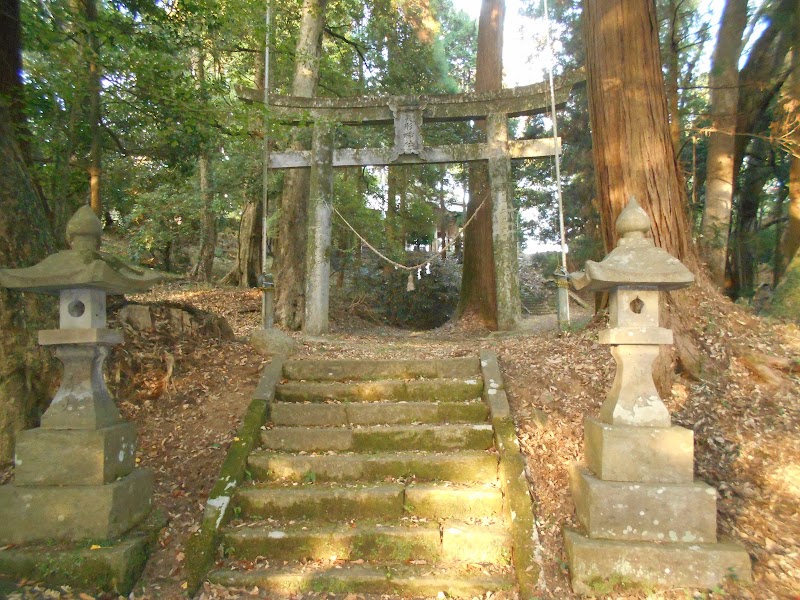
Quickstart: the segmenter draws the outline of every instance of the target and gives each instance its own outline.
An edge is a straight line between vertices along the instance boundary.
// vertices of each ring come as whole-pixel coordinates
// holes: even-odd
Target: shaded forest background
[[[90,201],[109,229],[123,236],[132,259],[205,281],[226,274],[225,282],[251,286],[260,269],[258,214],[262,182],[262,146],[266,131],[272,148],[309,144],[310,132],[270,124],[264,109],[239,101],[236,91],[240,86],[264,89],[265,3],[246,0],[159,3],[136,0],[59,2],[44,0],[19,4],[23,77],[19,89],[3,89],[36,190],[43,200],[50,231],[59,231],[78,205]],[[715,281],[731,298],[749,301],[761,285],[777,285],[800,243],[800,205],[790,188],[792,155],[798,151],[796,51],[798,30],[796,4],[789,0],[728,0],[717,39],[703,2],[665,0],[658,2],[661,49],[672,135],[689,201],[688,219]],[[270,88],[275,93],[341,97],[365,94],[451,93],[475,90],[479,26],[447,0],[313,1],[272,1]],[[336,175],[336,206],[356,228],[393,257],[403,259],[407,245],[426,246],[448,207],[462,210],[467,173],[461,166],[400,166],[387,169],[340,168]],[[603,256],[604,246],[595,190],[586,90],[578,89],[561,115],[566,228],[572,265]],[[515,164],[519,237],[557,242],[552,161],[534,160]],[[553,33],[560,43],[555,74],[569,72],[585,64],[581,3],[560,1],[553,7]],[[274,171],[269,179],[269,231],[279,257],[281,211],[287,212],[284,187],[286,175]],[[245,262],[228,273],[214,271],[214,261],[226,253],[217,236],[251,228],[243,238]],[[361,242],[339,222],[334,232],[335,268],[347,272],[361,256]],[[336,143],[359,147],[389,141],[393,132],[339,127]],[[425,130],[430,143],[451,143],[481,137],[479,128],[442,124]],[[514,137],[547,136],[550,123],[539,117],[511,124]],[[298,92],[298,64],[319,68],[315,80]],[[532,55],[530,69],[544,74],[545,52]],[[303,41],[301,29],[315,20],[320,34]],[[524,11],[541,20],[541,3],[531,0]],[[297,328],[296,318],[285,317],[285,325]],[[535,54],[539,32],[530,32]]]
[[[239,101],[237,89],[265,86],[265,2],[206,0],[178,2],[76,0],[71,2],[2,0],[0,80],[4,161],[2,202],[5,218],[0,263],[10,266],[29,264],[64,243],[59,233],[77,206],[89,202],[103,220],[109,239],[132,260],[201,281],[253,286],[260,271],[264,140],[271,149],[309,146],[310,128],[293,130],[271,121],[268,109]],[[800,119],[798,115],[800,8],[794,0],[726,0],[718,32],[699,0],[658,0],[657,21],[672,145],[678,161],[687,230],[680,237],[696,242],[714,285],[738,302],[768,306],[776,316],[798,317],[793,282],[800,280]],[[479,23],[445,0],[380,0],[368,4],[346,0],[271,1],[269,86],[272,93],[340,97],[368,94],[453,93],[497,87],[496,77],[481,80],[481,62],[496,72],[503,27],[490,31],[491,15],[505,9],[502,0],[485,0]],[[474,208],[479,183],[464,165],[336,169],[335,206],[374,245],[396,261],[416,261],[435,245],[436,225],[463,224],[469,195]],[[470,263],[468,248],[487,239],[485,230],[440,254],[418,277],[415,294],[407,293],[406,275],[376,261],[348,228],[336,220],[333,235],[333,283],[347,308],[396,325],[433,328],[452,316],[461,297],[462,273],[482,268]],[[571,268],[601,257],[613,241],[606,201],[596,189],[587,86],[578,87],[558,119],[564,147],[562,167],[566,234]],[[267,180],[267,231],[276,266],[278,322],[291,330],[301,327],[307,183],[302,170],[269,173]],[[0,419],[5,424],[29,413],[40,393],[32,388],[39,359],[21,355],[26,333],[43,318],[36,304],[4,295],[0,312],[8,335],[1,351],[8,367],[1,392],[21,404]],[[559,241],[552,160],[514,162],[515,194],[519,240]],[[555,75],[571,73],[588,62],[580,1],[555,1],[550,19],[557,47]],[[426,142],[439,144],[481,140],[481,124],[444,124],[425,127]],[[391,127],[366,129],[338,126],[338,146],[365,147],[391,143]],[[511,137],[549,136],[549,120],[534,116],[510,123]],[[531,71],[544,76],[547,57],[539,30],[531,32]],[[541,2],[524,4],[524,13],[544,24]],[[553,256],[541,262],[547,275],[556,267]],[[777,289],[772,305],[760,302]]]

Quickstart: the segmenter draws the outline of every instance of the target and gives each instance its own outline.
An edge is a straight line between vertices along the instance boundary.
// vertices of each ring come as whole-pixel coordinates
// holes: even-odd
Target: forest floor
[[[754,583],[747,587],[731,582],[715,592],[610,589],[606,598],[750,598],[759,600],[800,597],[800,378],[792,372],[800,356],[800,332],[794,326],[770,323],[734,305],[709,298],[696,288],[683,298],[697,309],[680,317],[712,360],[700,381],[678,376],[666,401],[675,423],[695,431],[696,476],[719,490],[719,533],[744,545],[753,560]],[[198,527],[207,496],[267,359],[254,353],[245,340],[260,316],[260,298],[255,291],[174,286],[134,298],[139,302],[182,302],[226,317],[235,332],[235,342],[179,335],[169,331],[145,332],[126,330],[127,342],[111,362],[109,378],[125,417],[139,426],[139,466],[154,469],[156,480],[155,502],[171,519],[160,535],[158,546],[131,598],[142,600],[185,597],[184,546],[189,535]],[[596,415],[613,378],[614,364],[607,347],[597,344],[597,333],[606,324],[585,314],[570,332],[558,333],[553,316],[531,318],[516,332],[492,333],[461,323],[426,332],[407,331],[371,324],[333,310],[331,335],[312,338],[292,334],[301,344],[295,358],[407,358],[476,356],[481,348],[494,349],[499,357],[523,452],[526,458],[537,517],[541,571],[539,598],[572,599],[562,539],[562,528],[577,526],[568,484],[568,468],[582,457],[583,417]],[[69,590],[49,590],[30,582],[11,598],[92,598]],[[225,590],[206,585],[199,598],[266,598],[260,590]],[[293,598],[343,598],[339,595],[318,593]],[[345,600],[357,600],[363,596],[348,595]]]

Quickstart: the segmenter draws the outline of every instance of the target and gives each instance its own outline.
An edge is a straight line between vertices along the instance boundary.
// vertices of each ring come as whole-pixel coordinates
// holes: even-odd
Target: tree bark
[[[738,63],[742,47],[742,37],[747,21],[747,0],[727,0],[723,12],[716,46],[714,51],[709,79],[710,91],[710,113],[713,130],[709,137],[707,165],[705,200],[701,230],[704,254],[712,280],[720,289],[724,288],[734,186],[734,160],[739,78]]]
[[[83,0],[86,18],[85,48],[84,49],[87,66],[88,114],[90,133],[90,148],[88,172],[89,173],[90,203],[93,210],[98,217],[102,219],[103,213],[103,207],[101,191],[102,154],[101,72],[99,62],[99,43],[95,30],[97,23],[98,16],[96,0]]]
[[[281,212],[278,230],[276,285],[276,320],[289,329],[296,330],[302,328],[304,315],[304,295],[306,276],[306,253],[310,175],[308,168],[287,170],[284,180],[284,186],[280,207]],[[314,97],[318,83],[324,16],[327,0],[304,0],[299,34],[296,48],[295,69],[292,90],[293,96]],[[301,149],[300,143],[296,141],[291,145],[295,149]]]
[[[200,244],[197,261],[193,270],[192,277],[197,280],[206,282],[211,281],[217,241],[216,213],[213,208],[213,189],[211,171],[211,162],[208,150],[203,150],[198,160],[199,189],[202,203],[201,218]]]
[[[788,191],[789,196],[788,223],[781,242],[781,255],[790,261],[797,253],[800,246],[800,4],[796,4],[793,16],[792,37],[791,73],[785,85],[784,115],[790,130],[793,124],[794,128],[789,135],[788,144],[791,152]],[[779,268],[780,273],[785,269]]]
[[[469,187],[470,195],[465,222],[480,208],[480,210],[464,233],[464,243],[462,281],[458,312],[459,318],[470,317],[475,318],[491,329],[497,329],[497,307],[492,228],[492,201],[487,161],[481,161],[469,164]],[[502,69],[503,25],[505,10],[505,0],[483,0],[479,22],[475,92],[502,90]],[[485,122],[480,122],[476,125],[485,132]]]
[[[681,120],[679,112],[679,103],[678,82],[680,73],[679,62],[678,29],[679,5],[675,0],[668,0],[668,34],[665,46],[662,51],[665,56],[666,71],[665,78],[667,102],[669,110],[670,124],[670,133],[674,150],[677,154],[681,145]]]
[[[38,350],[34,330],[53,325],[47,320],[57,313],[54,305],[33,294],[23,294],[0,289],[0,399],[0,465],[12,460],[16,433],[22,429],[34,426],[46,405],[46,389],[50,380],[46,355]],[[28,172],[26,162],[16,141],[14,122],[8,107],[0,104],[0,211],[4,215],[0,222],[0,265],[5,268],[28,266],[42,259],[56,248],[47,218],[46,206]]]
[[[679,259],[694,272],[699,273],[699,263],[686,212],[685,190],[680,178],[669,128],[668,113],[658,40],[658,23],[653,0],[584,0],[584,32],[586,41],[589,100],[598,206],[606,251],[613,249],[617,244],[616,219],[632,195],[650,216],[652,234],[655,244]],[[656,385],[662,397],[669,393],[673,376],[672,358],[669,352],[662,351],[653,368]],[[661,326],[674,328],[678,346],[696,351],[678,319],[672,320],[664,302],[661,312]]]
[[[216,214],[213,207],[213,189],[210,152],[207,148],[203,148],[198,159],[198,169],[199,189],[201,201],[201,220],[200,241],[197,258],[191,274],[192,279],[206,282],[211,281],[217,240]],[[202,50],[198,50],[194,58],[195,75],[198,89],[202,89],[205,79],[205,57]]]
[[[692,270],[697,268],[697,256],[691,240],[686,210],[685,192],[680,183],[674,150],[669,130],[667,106],[659,53],[657,20],[653,0],[584,0],[585,28],[590,114],[598,201],[606,250],[610,251],[616,244],[615,221],[631,196],[635,196],[651,218],[652,232],[655,243],[686,263]]]
[[[758,217],[762,190],[767,181],[774,173],[773,167],[770,163],[770,149],[768,143],[763,138],[754,138],[751,143],[747,167],[743,174],[743,182],[736,195],[736,217],[732,230],[732,237],[730,247],[731,267],[730,274],[732,278],[730,292],[733,297],[752,297],[755,290],[755,269],[758,252],[756,235],[759,228]]]

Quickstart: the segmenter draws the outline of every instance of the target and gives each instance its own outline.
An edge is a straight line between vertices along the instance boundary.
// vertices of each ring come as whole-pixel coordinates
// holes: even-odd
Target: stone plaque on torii
[[[311,150],[293,150],[269,153],[269,169],[310,168],[309,223],[304,331],[313,335],[328,332],[329,265],[334,167],[456,163],[487,160],[489,168],[489,179],[492,198],[492,218],[498,329],[512,329],[521,316],[511,184],[511,160],[551,156],[560,151],[560,140],[552,139],[508,140],[508,118],[547,113],[550,108],[549,88],[546,82],[490,92],[448,95],[368,96],[349,98],[312,98],[269,95],[270,119],[292,125],[311,125],[313,129]],[[422,130],[424,123],[486,120],[486,143],[425,146]],[[334,148],[333,130],[335,124],[363,126],[390,124],[395,127],[392,147],[354,148]],[[556,105],[563,106],[573,88],[583,80],[583,73],[577,72],[554,82]],[[259,90],[240,89],[240,99],[261,104],[264,98]]]

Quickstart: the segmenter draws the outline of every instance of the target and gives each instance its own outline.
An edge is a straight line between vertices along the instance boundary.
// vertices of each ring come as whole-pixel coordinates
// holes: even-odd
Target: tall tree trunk
[[[665,78],[667,102],[669,111],[670,125],[670,133],[674,150],[677,154],[681,144],[681,120],[679,112],[679,104],[678,81],[680,76],[678,34],[679,3],[675,0],[668,0],[668,34],[665,46],[661,53],[665,55],[666,71]]]
[[[200,244],[197,260],[192,275],[195,280],[207,282],[211,281],[217,241],[216,213],[213,208],[213,188],[211,172],[211,162],[208,150],[203,150],[198,160],[199,182],[199,189],[202,202]]]
[[[308,200],[310,180],[310,168],[288,169],[284,179],[284,185],[280,208],[281,214],[278,231],[276,286],[276,320],[289,329],[297,330],[302,327],[304,315],[304,295],[306,275],[306,247],[308,220]],[[327,0],[304,0],[299,34],[296,48],[295,67],[292,91],[293,96],[314,97],[318,83],[324,16]],[[301,149],[300,143],[296,141],[292,145],[294,149]]]
[[[221,280],[221,284],[237,285],[243,288],[256,286],[258,277],[261,272],[261,253],[260,249],[262,229],[261,223],[263,206],[260,199],[249,199],[241,213],[238,237],[239,243],[237,255],[237,263],[227,275]]]
[[[759,130],[775,97],[781,90],[789,74],[786,64],[786,58],[791,48],[791,34],[790,29],[797,4],[796,0],[781,0],[771,6],[772,10],[768,15],[769,21],[758,40],[752,44],[746,63],[739,73],[739,90],[736,131],[734,167],[734,182],[737,178],[749,139],[749,135]]]
[[[213,207],[213,187],[211,169],[211,160],[208,148],[203,148],[198,159],[198,167],[199,189],[201,200],[201,220],[200,241],[197,258],[191,274],[193,279],[206,282],[211,281],[217,240],[216,214]],[[202,89],[205,82],[205,56],[202,50],[198,50],[194,58],[195,75],[198,89]]]
[[[712,58],[711,71],[709,76],[710,94],[710,113],[713,129],[709,139],[708,150],[705,201],[701,230],[704,253],[712,280],[720,289],[724,288],[729,234],[734,186],[734,160],[739,78],[738,63],[742,47],[742,37],[747,21],[747,0],[727,0],[723,12],[716,46]]]
[[[103,213],[103,207],[101,191],[102,157],[101,73],[99,62],[100,45],[95,30],[98,26],[98,16],[96,0],[83,0],[86,18],[86,40],[84,49],[87,65],[88,114],[90,133],[90,149],[88,173],[90,181],[90,203],[93,210],[98,217],[102,219]]]
[[[459,316],[476,318],[491,329],[497,329],[497,307],[492,228],[492,202],[487,161],[478,161],[469,164],[469,187],[470,195],[466,216],[467,220],[480,208],[479,212],[464,233],[464,244],[462,282],[458,311]],[[502,69],[503,25],[505,10],[505,0],[482,0],[479,24],[475,92],[498,90],[502,88]],[[485,131],[485,123],[481,122],[477,126]]]
[[[734,223],[730,255],[731,259],[731,296],[752,298],[755,289],[755,273],[758,250],[756,245],[759,226],[758,219],[762,189],[774,171],[770,162],[770,149],[768,144],[763,138],[754,138],[751,143],[747,166],[743,174],[743,182],[736,195],[736,218]]]
[[[659,52],[657,20],[653,0],[584,0],[585,30],[590,108],[598,202],[606,251],[616,246],[615,220],[632,195],[650,215],[654,242],[695,269],[697,265],[697,255],[691,240],[686,211],[685,191],[681,185],[668,124],[668,114]]]
[[[800,4],[796,4],[792,21],[792,44],[791,73],[784,87],[785,91],[784,110],[788,125],[794,124],[794,128],[789,135],[790,159],[790,168],[788,190],[789,197],[788,222],[782,241],[781,255],[789,262],[797,253],[800,246]]]
[[[693,271],[698,272],[698,257],[692,241],[686,210],[685,190],[681,182],[669,128],[668,113],[658,42],[658,24],[653,0],[584,0],[584,30],[586,43],[589,107],[592,131],[598,206],[606,251],[610,251],[617,243],[616,221],[619,214],[633,195],[650,217],[652,234],[655,244],[679,259]],[[655,381],[662,396],[670,392],[673,371],[671,354],[662,350],[653,368]],[[682,347],[691,345],[677,320],[671,322],[665,304],[662,311],[662,326],[673,327]]]
[[[0,215],[0,266],[7,268],[29,266],[56,250],[46,204],[28,169],[29,157],[17,141],[20,133],[25,136],[28,131],[22,103],[20,6],[18,0],[3,0],[0,4]],[[34,330],[51,326],[56,310],[52,303],[37,295],[6,291],[0,288],[0,407],[0,464],[6,464],[12,459],[16,434],[19,430],[36,425],[40,414],[46,406],[46,391],[51,380],[52,371],[46,371],[46,355],[38,350]]]

